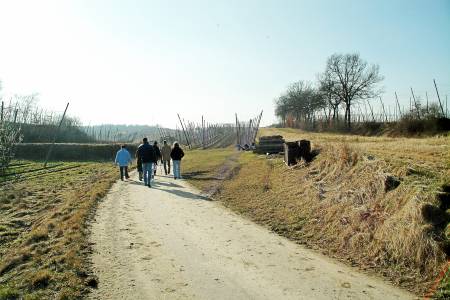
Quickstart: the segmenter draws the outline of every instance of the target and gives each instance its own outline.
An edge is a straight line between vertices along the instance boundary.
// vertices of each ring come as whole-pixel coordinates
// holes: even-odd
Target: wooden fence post
[[[49,160],[52,150],[57,138],[57,136],[59,132],[61,126],[65,117],[69,104],[68,102],[67,104],[63,114],[56,131],[54,136],[52,144],[51,144],[46,156],[44,164],[44,168],[46,168],[48,160]]]

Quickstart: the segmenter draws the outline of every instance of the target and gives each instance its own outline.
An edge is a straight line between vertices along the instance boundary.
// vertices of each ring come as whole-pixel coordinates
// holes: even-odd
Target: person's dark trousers
[[[164,160],[163,163],[165,172],[165,176],[166,175],[170,174],[170,160]],[[167,168],[166,166],[167,163]]]
[[[138,159],[137,164],[137,169],[140,182],[141,181],[143,180],[143,170],[142,163],[140,159]]]
[[[121,179],[122,181],[125,175],[126,180],[127,179],[129,178],[128,171],[128,166],[120,166],[120,173]]]

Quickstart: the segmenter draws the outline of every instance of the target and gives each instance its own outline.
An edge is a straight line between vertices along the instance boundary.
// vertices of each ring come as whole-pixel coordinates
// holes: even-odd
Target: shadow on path
[[[194,200],[204,200],[209,201],[211,200],[207,197],[197,194],[186,191],[175,189],[168,189],[160,188],[158,187],[158,183],[152,185],[152,188],[155,189],[165,192],[170,193],[183,198],[185,199]]]

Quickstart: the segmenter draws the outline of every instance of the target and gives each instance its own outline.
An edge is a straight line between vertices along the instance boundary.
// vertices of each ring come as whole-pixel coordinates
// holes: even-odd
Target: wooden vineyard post
[[[375,122],[375,119],[372,106],[371,106],[369,101],[367,100],[368,105],[370,109],[373,122]]]
[[[440,97],[437,87],[435,80],[434,78],[433,80],[436,92],[440,106],[443,117],[447,116],[446,115],[444,112],[443,106],[441,101],[440,98]]]
[[[396,91],[395,94],[396,102],[397,104],[400,118],[402,117],[402,113],[398,98]]]
[[[17,121],[18,109],[16,109],[14,113],[13,125],[14,124],[15,125]]]
[[[413,92],[412,87],[410,88],[411,90],[412,96],[414,101],[414,105],[416,109],[417,113],[417,116],[420,121],[420,111],[416,101],[415,96]]]
[[[190,148],[190,145],[189,140],[186,133],[183,123],[178,113],[177,115],[178,117],[183,131],[184,135],[185,136],[188,147]]]
[[[384,105],[382,100],[381,97],[379,97],[382,107],[383,112],[385,116],[386,124],[388,122],[388,118],[386,113]]]
[[[255,142],[256,140],[257,135],[259,128],[261,119],[262,117],[263,111],[263,109],[258,117],[257,124],[255,130],[255,131],[252,142]]]
[[[51,144],[46,156],[44,164],[44,168],[46,168],[47,164],[51,154],[53,148],[55,143],[61,126],[65,117],[69,104],[68,102],[67,104],[61,119],[57,128],[53,139],[52,144]]]
[[[204,118],[202,114],[202,147],[205,148],[205,129]]]
[[[239,128],[239,124],[238,120],[237,113],[235,114],[236,120],[236,128],[237,140],[237,144],[240,145],[240,141]]]

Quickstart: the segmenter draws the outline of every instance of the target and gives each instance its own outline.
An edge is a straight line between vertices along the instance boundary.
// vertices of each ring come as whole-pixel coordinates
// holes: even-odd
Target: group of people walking
[[[139,180],[144,182],[145,186],[151,187],[151,182],[156,174],[158,161],[164,166],[165,175],[169,175],[171,170],[171,159],[173,163],[173,171],[174,179],[181,179],[181,173],[180,169],[181,165],[181,159],[185,156],[183,151],[177,142],[175,142],[173,148],[164,139],[162,148],[160,149],[156,140],[152,145],[149,143],[147,138],[143,138],[143,142],[138,148],[136,152],[137,169],[139,174]],[[115,163],[119,165],[120,174],[121,180],[127,179],[129,178],[128,169],[129,164],[132,162],[132,158],[125,145],[122,145],[120,150],[116,153]]]

